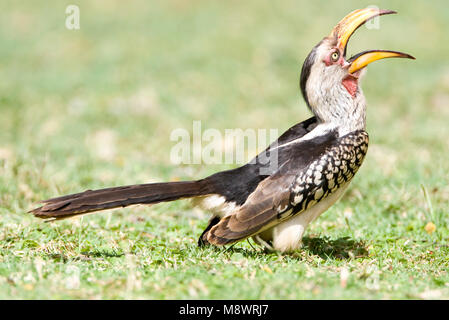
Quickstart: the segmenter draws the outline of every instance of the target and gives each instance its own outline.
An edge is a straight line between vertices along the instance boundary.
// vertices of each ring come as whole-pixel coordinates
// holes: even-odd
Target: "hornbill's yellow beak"
[[[387,10],[382,10],[374,8],[357,9],[346,16],[335,26],[330,35],[330,37],[335,37],[337,40],[337,46],[345,57],[348,40],[355,31],[358,28],[367,21],[377,16],[396,13],[395,11]],[[348,72],[352,74],[358,71],[370,63],[381,59],[394,57],[416,59],[408,54],[394,51],[384,50],[370,50],[359,53],[346,61],[349,63]]]

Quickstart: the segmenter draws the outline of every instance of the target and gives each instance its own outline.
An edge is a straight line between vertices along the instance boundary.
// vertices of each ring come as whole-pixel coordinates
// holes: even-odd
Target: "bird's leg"
[[[250,239],[248,238],[247,237],[247,241],[249,245],[250,245],[253,250],[256,250],[251,243]]]
[[[262,239],[259,235],[254,235],[256,236],[253,236],[254,241],[261,246],[266,250],[269,252],[275,252],[276,250],[266,241]]]

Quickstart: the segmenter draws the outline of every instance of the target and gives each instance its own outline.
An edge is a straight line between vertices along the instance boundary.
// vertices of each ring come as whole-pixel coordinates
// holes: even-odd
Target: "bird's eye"
[[[340,55],[338,51],[336,51],[332,53],[331,58],[333,62],[339,61],[338,60]]]

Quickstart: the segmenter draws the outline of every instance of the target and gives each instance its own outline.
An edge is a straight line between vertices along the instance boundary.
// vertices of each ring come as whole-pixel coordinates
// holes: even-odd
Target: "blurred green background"
[[[449,10],[445,1],[185,1],[3,1],[0,7],[0,298],[124,298],[449,298],[447,269],[449,149]],[[203,128],[279,129],[280,133],[310,116],[300,94],[298,82],[301,65],[311,48],[326,35],[341,18],[351,11],[369,5],[399,11],[398,15],[381,17],[379,30],[359,29],[349,43],[348,56],[368,49],[390,49],[409,53],[416,57],[415,61],[392,59],[371,64],[362,84],[368,103],[368,129],[371,145],[364,164],[343,200],[316,221],[307,234],[338,250],[338,240],[345,236],[365,243],[370,256],[341,259],[335,254],[326,259],[310,246],[295,258],[270,255],[250,255],[251,248],[246,243],[241,245],[249,279],[243,276],[235,257],[196,249],[194,242],[207,222],[207,214],[192,208],[188,202],[121,210],[57,224],[44,224],[25,213],[39,200],[66,193],[115,185],[198,178],[233,166],[225,165],[173,165],[170,161],[170,133],[177,128],[192,129],[192,121],[201,119]],[[83,273],[80,285],[70,292],[65,289],[66,263],[74,263]],[[70,3],[80,7],[80,30],[68,30],[65,25],[66,8]],[[371,273],[359,275],[360,266],[375,265],[380,271],[379,286],[373,289],[365,285]],[[142,286],[129,289],[129,259]],[[340,280],[341,268],[348,268],[352,280],[344,287]],[[343,219],[344,210],[353,212],[350,223]],[[425,232],[428,221],[436,225],[435,232]],[[211,278],[210,262],[221,276]],[[183,275],[174,267],[183,264]],[[101,254],[107,252],[113,248],[118,254]],[[242,281],[250,283],[243,290]]]

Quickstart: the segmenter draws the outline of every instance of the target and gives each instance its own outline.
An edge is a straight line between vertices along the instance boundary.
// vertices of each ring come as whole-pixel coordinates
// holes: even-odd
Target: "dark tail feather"
[[[41,202],[43,206],[29,211],[37,217],[44,219],[62,219],[95,211],[127,206],[137,204],[150,204],[205,195],[213,193],[210,189],[210,185],[203,180],[196,181],[175,182],[134,185],[96,190],[88,190],[84,192],[50,199]]]

